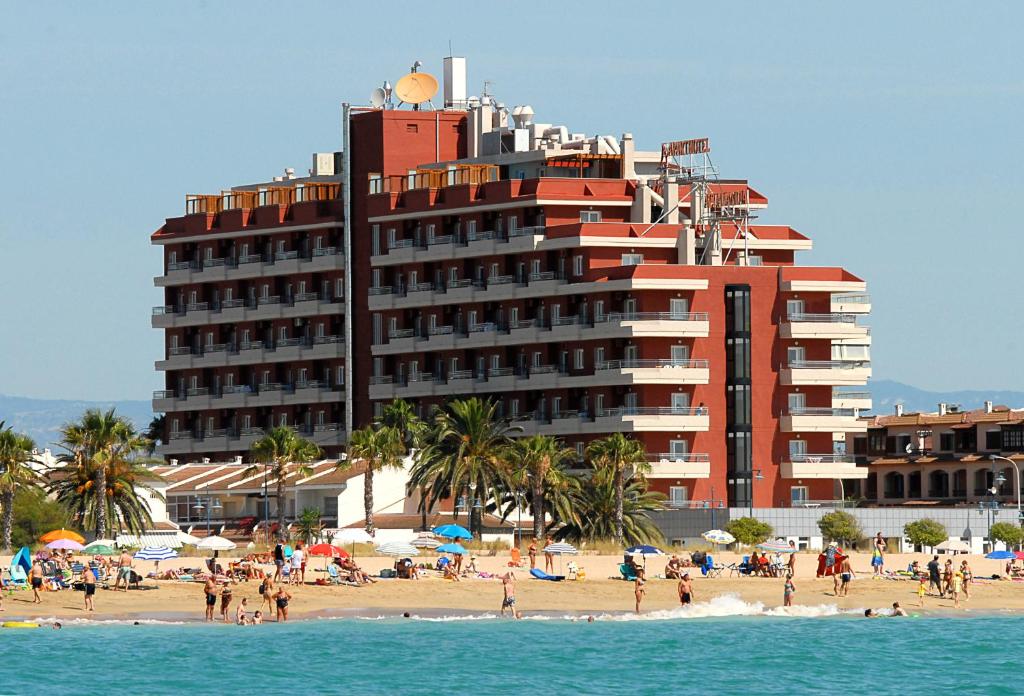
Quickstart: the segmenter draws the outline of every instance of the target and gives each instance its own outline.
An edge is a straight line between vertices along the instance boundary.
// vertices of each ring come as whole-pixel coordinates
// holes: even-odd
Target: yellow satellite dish
[[[438,82],[436,78],[428,73],[414,72],[402,77],[395,86],[394,93],[402,103],[417,104],[429,101],[438,91]]]

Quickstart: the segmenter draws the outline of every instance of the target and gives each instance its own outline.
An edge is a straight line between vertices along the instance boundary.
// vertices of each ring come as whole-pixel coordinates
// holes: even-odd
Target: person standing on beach
[[[503,599],[500,611],[500,614],[503,618],[506,609],[510,609],[513,618],[516,618],[516,611],[515,606],[516,602],[515,593],[515,574],[511,570],[501,576],[503,587]]]
[[[122,551],[118,563],[118,570],[117,577],[115,581],[114,590],[117,590],[123,578],[124,586],[123,591],[127,592],[131,580],[133,560],[131,555],[126,551]]]
[[[848,596],[849,585],[853,578],[853,571],[848,557],[845,557],[840,564],[840,576],[841,584],[839,592],[841,596]]]
[[[963,584],[963,592],[965,601],[970,599],[969,591],[969,587],[973,579],[973,574],[966,559],[961,562],[960,572],[962,576]]]
[[[677,591],[681,606],[686,606],[692,604],[693,598],[693,591],[692,582],[689,573],[684,573],[678,583]]]
[[[791,578],[795,576],[796,554],[796,546],[795,542],[791,540],[788,544],[792,550],[788,555],[789,555],[787,567],[787,575]]]
[[[641,568],[637,570],[634,587],[635,599],[635,612],[640,614],[640,609],[643,598],[645,594],[645,587],[644,570]]]
[[[304,556],[304,552],[302,548],[301,542],[298,542],[291,558],[291,584],[302,584],[302,567]]]
[[[94,611],[94,597],[96,589],[96,577],[94,572],[89,565],[85,563],[81,574],[84,590],[84,603],[86,611]]]
[[[954,575],[952,560],[948,559],[945,564],[943,571],[943,581],[941,595],[949,594],[952,595]]]
[[[206,621],[213,622],[214,609],[217,601],[217,586],[214,578],[212,575],[206,579],[204,586],[204,592],[206,605],[205,612]]]
[[[954,608],[960,608],[960,595],[963,585],[963,575],[959,572],[955,572],[951,585],[951,590],[954,602]]]
[[[232,599],[232,591],[229,584],[225,583],[221,591],[221,604],[220,608],[222,619],[225,623],[229,623],[229,609]]]
[[[538,539],[534,538],[531,542],[528,548],[528,554],[530,562],[530,569],[532,570],[536,568],[537,549],[537,543]]]
[[[262,597],[262,599],[259,610],[262,610],[263,606],[266,605],[268,609],[272,609],[274,605],[274,601],[273,597],[274,593],[274,584],[273,579],[267,576],[259,587],[259,591]]]
[[[554,572],[554,555],[546,550],[544,551],[545,561],[545,572],[553,574]],[[545,548],[553,543],[552,536],[548,535],[545,541]]]
[[[792,580],[792,575],[788,575],[784,583],[784,606],[788,607],[792,605],[792,596],[795,592],[795,586]]]
[[[280,580],[283,570],[285,562],[285,555],[283,542],[279,539],[273,551],[273,556],[276,569],[273,579],[276,582]]]
[[[884,552],[886,549],[886,543],[880,530],[876,535],[873,543],[874,551],[873,549],[872,562],[873,573],[876,577],[884,575]]]
[[[927,587],[926,580],[924,576],[918,576],[918,582],[919,582],[917,590],[918,600],[918,607],[924,607],[924,598],[927,593]]]
[[[934,555],[932,560],[927,565],[929,576],[929,590],[933,587],[937,590],[940,597],[942,594],[942,590],[940,572],[939,559],[938,555]]]
[[[39,590],[43,585],[43,581],[44,575],[40,559],[36,559],[33,564],[30,571],[30,581],[33,594],[33,603],[42,603]]]
[[[287,621],[288,617],[288,608],[289,600],[293,597],[285,590],[284,586],[280,586],[274,596],[277,613],[276,617],[278,622]]]

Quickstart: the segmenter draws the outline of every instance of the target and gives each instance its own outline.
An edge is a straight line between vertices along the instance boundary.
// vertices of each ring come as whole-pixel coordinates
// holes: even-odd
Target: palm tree
[[[511,481],[517,491],[526,488],[530,490],[534,529],[533,536],[538,539],[544,536],[547,507],[546,494],[550,488],[563,488],[568,485],[564,466],[575,457],[575,451],[565,447],[557,438],[546,435],[535,435],[514,440],[508,451],[508,463],[511,468]]]
[[[495,402],[474,397],[467,399],[455,399],[436,411],[427,445],[410,473],[410,486],[423,488],[428,493],[424,503],[430,508],[437,500],[445,498],[459,498],[469,493],[468,506],[472,510],[470,524],[472,529],[480,510],[490,502],[500,500],[502,492],[508,488],[506,454],[512,435],[519,429],[511,427],[506,419],[498,417]]]
[[[0,547],[5,553],[10,551],[13,522],[13,503],[15,491],[26,488],[39,489],[42,476],[30,465],[33,458],[34,441],[26,435],[16,433],[9,427],[5,427],[5,422],[0,421],[0,507],[2,507],[2,520],[0,520]]]
[[[597,541],[611,538],[621,532],[614,524],[615,511],[618,507],[615,469],[603,468],[596,471],[573,492],[574,520],[565,524],[555,532],[556,538],[579,542]],[[663,542],[663,535],[647,514],[664,508],[665,496],[660,493],[647,491],[645,480],[631,472],[623,476],[622,507],[623,516],[620,543],[628,545]]]
[[[115,408],[104,411],[93,409],[86,410],[79,421],[66,424],[62,430],[62,445],[69,453],[61,457],[65,464],[64,470],[72,469],[78,474],[88,471],[94,477],[82,493],[88,496],[111,496],[112,492],[106,479],[109,467],[117,467],[132,460],[149,446],[148,440],[139,434],[129,419],[116,415]],[[102,538],[108,536],[110,506],[95,501],[85,506],[94,517],[96,535]]]
[[[321,450],[316,444],[299,436],[294,430],[286,426],[279,426],[272,429],[250,447],[250,454],[259,462],[270,469],[269,474],[276,479],[277,519],[279,529],[283,530],[285,525],[284,491],[286,479],[292,475],[307,476],[313,472],[308,465],[321,456]],[[246,468],[245,475],[253,475],[259,468],[254,465]]]
[[[148,452],[152,457],[158,442],[164,443],[165,439],[166,414],[160,414],[153,417],[144,435],[149,441]]]
[[[618,432],[598,440],[591,442],[587,448],[587,454],[596,470],[609,470],[614,491],[614,539],[621,544],[624,539],[624,511],[623,507],[624,481],[635,473],[641,476],[649,471],[650,467],[646,460],[646,454],[642,443],[631,439]]]
[[[402,448],[400,432],[389,426],[369,426],[352,432],[348,446],[348,462],[339,462],[339,466],[347,466],[358,459],[365,462],[366,468],[364,475],[364,494],[365,528],[368,533],[373,534],[374,530],[373,518],[374,500],[373,485],[375,473],[386,468],[402,468]]]
[[[376,421],[378,426],[384,426],[394,428],[399,437],[402,457],[412,456],[414,463],[419,459],[423,452],[425,440],[429,434],[429,429],[424,421],[419,417],[411,404],[403,399],[396,399],[384,407],[382,416]],[[426,496],[425,488],[419,487],[419,506],[421,514],[421,526],[426,531],[428,510],[425,501]],[[411,495],[414,486],[409,486],[407,493]]]
[[[98,521],[101,515],[109,522],[113,521],[119,529],[125,529],[135,534],[153,524],[148,501],[141,493],[145,492],[149,497],[163,500],[163,496],[153,487],[153,483],[161,479],[144,465],[145,460],[109,456],[104,452],[99,452],[94,458],[83,460],[80,465],[73,460],[62,468],[48,488],[56,500],[63,505],[84,528],[98,529]],[[104,471],[105,494],[98,495],[95,483],[98,477],[95,471],[101,467]]]

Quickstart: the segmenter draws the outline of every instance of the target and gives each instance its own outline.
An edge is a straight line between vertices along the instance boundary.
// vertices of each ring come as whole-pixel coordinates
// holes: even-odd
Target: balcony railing
[[[427,246],[443,245],[447,244],[451,244],[455,242],[453,235],[440,235],[427,240]]]
[[[512,376],[514,373],[514,369],[511,367],[501,367],[497,368],[490,368],[487,372],[488,378],[504,377],[508,376]]]
[[[856,409],[846,408],[815,407],[797,407],[788,409],[788,415],[793,416],[815,416],[838,417],[853,417],[857,415]]]
[[[707,453],[682,453],[668,452],[670,453],[648,454],[648,461],[671,461],[697,463],[706,463],[710,462],[710,455]]]
[[[278,295],[274,295],[272,296],[267,296],[259,297],[257,302],[258,306],[262,306],[272,304],[281,304],[281,297]]]
[[[409,248],[414,246],[414,240],[410,238],[411,239],[398,239],[388,242],[388,248],[390,249]]]
[[[595,318],[595,322],[638,321],[654,320],[667,321],[687,321],[691,322],[698,321],[704,322],[708,321],[708,313],[704,312],[613,312]]]
[[[467,242],[490,240],[495,238],[495,232],[492,230],[484,230],[480,231],[467,232],[466,236]]]
[[[446,286],[447,289],[450,290],[462,288],[469,287],[473,285],[473,280],[468,278],[464,278],[462,279],[456,279],[447,281]]]
[[[343,251],[336,247],[324,247],[313,249],[312,254],[313,258],[326,256],[342,255]]]
[[[530,236],[540,234],[544,234],[544,226],[526,226],[508,230],[508,237],[513,238],[525,236]]]
[[[450,372],[448,376],[449,381],[460,380],[467,380],[473,378],[473,370],[463,369],[465,370],[455,370]]]
[[[441,326],[434,326],[428,327],[427,334],[428,336],[443,335],[450,335],[454,333],[454,327],[450,325],[445,325]]]
[[[697,359],[676,360],[670,359],[624,359],[618,360],[601,361],[595,364],[595,370],[614,370],[634,368],[655,368],[668,367],[691,368],[709,368],[709,360]]]
[[[484,323],[479,323],[469,326],[469,333],[493,332],[497,331],[497,325],[493,322],[482,322]]]
[[[789,362],[788,367],[792,369],[854,369],[862,367],[868,363],[868,361],[850,361],[828,360],[796,360]]]
[[[793,312],[788,314],[787,319],[790,322],[827,323],[856,323],[856,315],[852,314],[838,313],[813,313]]]
[[[558,373],[561,371],[558,365],[548,364],[550,365],[537,365],[529,367],[529,375],[540,374],[553,374]]]
[[[196,269],[197,265],[195,261],[182,261],[178,262],[167,263],[167,271],[170,272],[181,270]]]
[[[153,399],[163,399],[176,398],[176,394],[175,390],[157,390],[153,392]]]
[[[415,329],[397,329],[389,330],[388,335],[389,339],[399,339],[410,338],[415,336]]]
[[[870,392],[862,391],[847,391],[833,390],[832,395],[832,399],[852,399],[863,400],[872,398]]]
[[[708,408],[703,406],[691,407],[656,406],[623,406],[605,410],[605,415],[615,417],[623,416],[646,415],[708,416]]]
[[[809,463],[813,464],[824,463],[855,463],[855,458],[853,455],[841,454],[805,454],[790,454],[788,458],[790,462],[799,463]]]
[[[263,263],[263,256],[260,254],[250,254],[248,255],[244,255],[239,257],[238,261],[239,265],[249,264],[256,263]]]
[[[870,304],[871,300],[869,294],[844,294],[840,295],[833,295],[830,300],[835,303],[850,304]]]
[[[370,377],[370,385],[385,385],[394,383],[394,375],[377,375]]]
[[[299,253],[296,249],[291,251],[279,251],[274,254],[275,261],[284,261],[298,259],[299,257]]]

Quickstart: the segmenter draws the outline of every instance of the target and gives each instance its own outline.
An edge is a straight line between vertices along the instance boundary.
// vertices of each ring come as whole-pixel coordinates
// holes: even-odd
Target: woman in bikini
[[[259,609],[262,610],[265,604],[269,610],[274,607],[274,586],[272,578],[268,575],[263,580],[263,581],[259,588],[262,599]]]
[[[644,570],[641,568],[636,571],[634,590],[636,600],[635,607],[635,612],[640,614],[640,609],[643,598],[645,594],[645,590],[644,585],[645,585]]]

